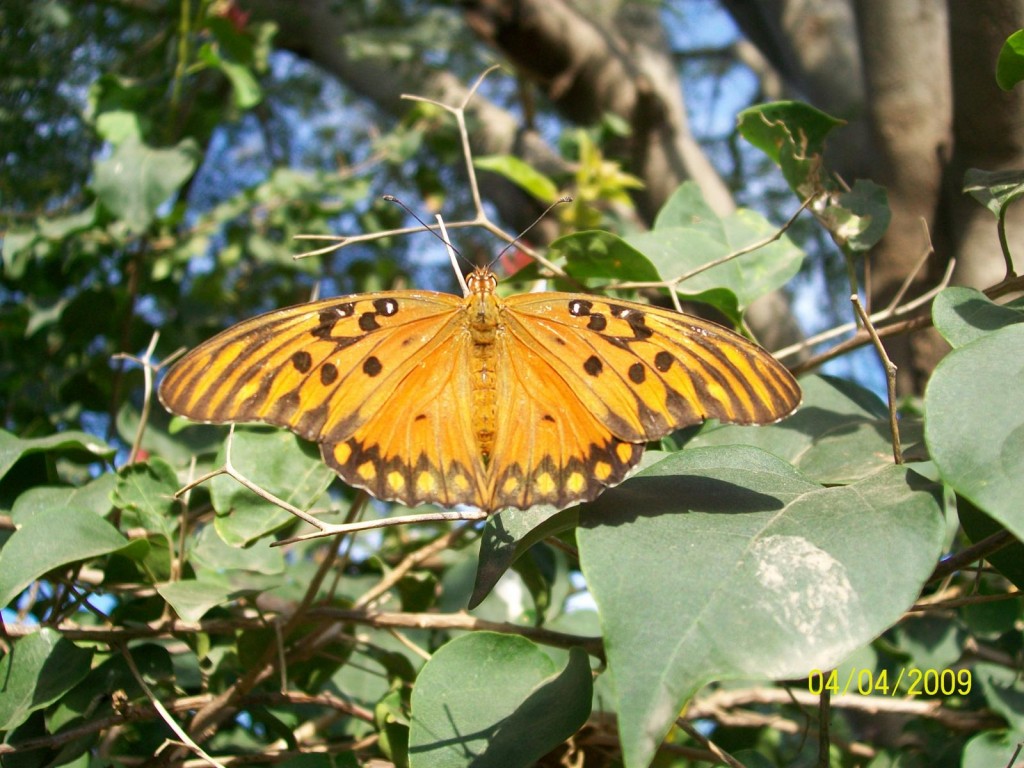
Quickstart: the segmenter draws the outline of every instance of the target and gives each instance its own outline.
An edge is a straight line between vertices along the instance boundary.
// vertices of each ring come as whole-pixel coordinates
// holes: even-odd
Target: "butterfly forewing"
[[[589,410],[601,419],[616,436],[629,441],[651,440],[709,418],[737,424],[761,424],[775,422],[792,412],[800,402],[800,388],[786,369],[767,352],[738,334],[706,320],[628,301],[607,301],[581,295],[549,293],[514,296],[507,301],[508,312],[517,322],[508,324],[525,345],[533,345],[557,368]]]
[[[325,432],[337,437],[356,428],[372,414],[367,408],[387,400],[402,383],[392,363],[397,359],[408,365],[453,333],[452,321],[463,301],[448,294],[400,291],[322,301],[271,312],[231,327],[190,352],[166,374],[158,394],[168,410],[194,420],[215,423],[260,421],[290,428],[308,439],[320,440]],[[402,355],[396,359],[396,344]]]

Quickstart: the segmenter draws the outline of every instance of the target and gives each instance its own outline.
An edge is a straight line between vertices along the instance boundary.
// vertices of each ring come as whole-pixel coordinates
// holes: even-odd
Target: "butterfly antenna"
[[[458,263],[459,258],[466,260],[450,241],[443,221],[439,214],[437,217],[439,233],[426,223],[400,199],[390,194],[386,194],[382,196],[385,201],[396,203],[428,232],[438,238],[444,245],[447,251],[456,276],[464,295],[468,295],[468,287]]]
[[[496,263],[525,236],[558,205],[572,202],[574,197],[566,195],[552,203],[527,227],[511,242],[503,248],[493,260],[488,265],[488,269]]]

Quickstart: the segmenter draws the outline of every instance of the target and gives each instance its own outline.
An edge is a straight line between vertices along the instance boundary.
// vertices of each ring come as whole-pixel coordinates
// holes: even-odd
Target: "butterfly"
[[[318,301],[273,311],[235,325],[195,348],[171,368],[160,385],[159,398],[168,410],[192,420],[211,423],[262,422],[283,427],[319,445],[324,460],[345,482],[383,500],[448,507],[468,504],[484,512],[546,504],[560,508],[592,498],[621,481],[639,461],[646,443],[707,419],[738,424],[770,424],[790,414],[801,401],[801,389],[785,367],[763,349],[734,332],[703,319],[631,301],[560,292],[526,293],[503,298],[496,293],[497,277],[487,268],[478,268],[468,276],[466,297],[419,290],[384,291]]]

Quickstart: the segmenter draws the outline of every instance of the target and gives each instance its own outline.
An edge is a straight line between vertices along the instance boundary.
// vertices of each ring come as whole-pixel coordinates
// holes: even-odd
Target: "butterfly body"
[[[393,291],[331,299],[271,312],[238,324],[202,344],[175,365],[160,386],[160,398],[169,410],[194,420],[216,423],[259,421],[281,426],[319,444],[324,459],[345,481],[379,498],[408,504],[471,505],[486,511],[545,503],[561,507],[597,496],[603,489],[621,481],[641,457],[645,443],[709,418],[744,424],[774,422],[789,414],[800,402],[800,389],[787,371],[765,351],[735,333],[708,321],[639,303],[566,293],[538,293],[499,298],[493,273],[479,268],[467,278],[467,297],[423,291]]]

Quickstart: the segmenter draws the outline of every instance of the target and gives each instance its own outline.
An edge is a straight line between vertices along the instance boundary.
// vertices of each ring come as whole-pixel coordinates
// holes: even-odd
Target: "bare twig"
[[[894,460],[898,465],[903,463],[903,459],[897,413],[896,398],[896,377],[897,369],[888,356],[882,343],[868,315],[862,305],[857,294],[853,294],[850,298],[857,314],[871,338],[881,361],[886,372],[887,384],[888,405],[891,437]]]
[[[871,321],[877,328],[881,324],[909,314],[930,301],[949,285],[956,262],[951,260],[940,282],[932,289],[900,306],[886,309],[869,315]],[[858,322],[850,322],[838,326],[808,338],[800,342],[773,352],[776,357],[783,358],[797,354],[809,348],[862,328]],[[843,344],[848,343],[855,339],[859,342],[854,346],[861,346],[870,340],[869,335],[865,332],[858,334]],[[880,335],[888,335],[879,329]]]
[[[506,232],[490,220],[482,202],[475,168],[473,163],[466,118],[467,107],[486,77],[500,67],[496,64],[483,72],[469,89],[461,104],[454,106],[425,97],[412,94],[402,94],[403,99],[433,105],[453,115],[458,128],[475,215],[472,219],[446,223],[448,229],[479,227],[508,243],[516,243],[516,237]],[[327,241],[332,244],[314,250],[296,254],[295,259],[328,253],[356,243],[379,240],[383,238],[435,229],[435,225],[417,226],[348,236],[314,235],[298,235],[296,239]],[[520,241],[519,248],[544,268],[555,275],[566,276],[563,269],[545,258],[543,254]]]
[[[733,768],[745,768],[744,764],[739,761],[731,755],[710,740],[683,718],[677,718],[676,725],[680,728],[700,744],[720,761]]]
[[[174,719],[152,691],[139,671],[126,645],[122,645],[120,649],[122,654],[131,673],[159,715],[185,746],[209,764],[217,768],[224,768],[224,766],[211,756],[206,753],[199,745],[195,743]]]

